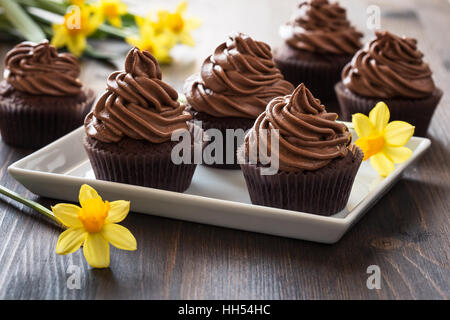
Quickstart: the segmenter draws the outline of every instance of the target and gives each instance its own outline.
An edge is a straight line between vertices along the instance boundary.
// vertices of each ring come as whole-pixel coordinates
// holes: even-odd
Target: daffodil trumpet
[[[357,113],[352,115],[352,123],[357,134],[358,138],[355,143],[363,151],[364,155],[363,161],[370,159],[370,163],[381,176],[385,177],[392,173],[395,168],[394,164],[402,163],[408,159],[413,152],[405,146],[412,136],[414,132],[414,127],[408,123],[403,121],[395,121],[389,122],[390,114],[388,106],[383,102],[378,102],[374,108],[370,112],[368,118],[365,114]]]

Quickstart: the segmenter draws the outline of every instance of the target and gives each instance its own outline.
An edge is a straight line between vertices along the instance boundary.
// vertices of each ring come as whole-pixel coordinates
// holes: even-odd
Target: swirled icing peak
[[[250,144],[267,148],[267,154],[271,154],[270,133],[274,130],[279,139],[279,170],[284,171],[291,171],[296,172],[304,170],[310,171],[320,169],[336,158],[346,156],[351,142],[351,136],[347,128],[344,124],[336,122],[337,114],[327,112],[319,99],[315,98],[302,82],[292,94],[273,99],[267,106],[266,110],[257,119],[254,125],[245,138],[245,149],[247,157],[254,162],[258,162],[258,159],[252,159],[249,150]]]
[[[46,95],[57,96],[76,95],[81,92],[82,85],[78,78],[80,71],[78,60],[74,55],[67,53],[58,53],[55,47],[49,44],[47,39],[39,43],[35,43],[26,41],[17,45],[11,50],[7,54],[5,58],[5,79],[17,90],[34,95]]]
[[[432,94],[435,88],[435,85],[431,76],[432,73],[427,63],[422,60],[423,55],[417,48],[417,40],[405,37],[399,37],[386,31],[382,32],[376,31],[374,39],[367,43],[364,48],[357,52],[350,63],[343,69],[342,78],[344,85],[353,92],[362,96],[381,98],[393,98],[397,97],[410,98],[423,98]]]
[[[185,87],[185,92],[188,103],[197,111],[204,112],[217,117],[238,117],[254,119],[262,112],[269,101],[275,97],[289,94],[295,88],[285,80],[273,61],[270,46],[263,42],[256,41],[247,35],[240,33],[230,36],[227,40],[216,48],[214,54],[208,57],[202,65],[200,74],[194,75],[187,80]]]
[[[288,45],[295,48],[312,52],[324,53],[353,55],[361,46],[360,39],[363,35],[353,27],[347,19],[346,14],[346,10],[337,3],[331,3],[327,0],[312,0],[299,3],[297,8],[289,22],[280,28],[281,35],[285,40]]]
[[[125,63],[125,71],[117,71],[112,73],[107,80],[107,88],[97,102],[93,110],[85,119],[85,127],[87,135],[101,141],[109,143],[120,141],[123,137],[127,137],[138,140],[146,140],[153,143],[161,143],[170,140],[173,132],[180,129],[188,130],[187,121],[191,119],[190,113],[185,111],[185,106],[178,102],[178,94],[171,86],[162,81],[160,68],[155,58],[147,51],[141,51],[137,48],[133,48],[128,53]]]

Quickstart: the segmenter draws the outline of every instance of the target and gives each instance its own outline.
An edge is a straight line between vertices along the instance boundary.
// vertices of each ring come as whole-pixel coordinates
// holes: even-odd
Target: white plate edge
[[[323,222],[344,226],[348,228],[355,223],[358,219],[362,217],[361,211],[363,207],[365,214],[377,200],[385,194],[379,191],[384,188],[389,189],[400,177],[403,172],[412,162],[416,161],[423,152],[430,147],[431,142],[428,138],[420,137],[413,137],[413,139],[418,139],[420,142],[410,158],[405,162],[398,166],[393,174],[388,177],[373,190],[371,196],[369,196],[362,201],[344,218],[338,218],[330,216],[323,216],[310,213],[242,203],[226,200],[210,198],[201,196],[143,187],[112,182],[93,179],[89,179],[53,173],[31,170],[22,168],[21,165],[26,162],[31,158],[52,148],[63,140],[70,136],[79,134],[79,132],[85,129],[81,126],[64,136],[58,139],[46,146],[15,162],[8,167],[8,172],[17,180],[16,176],[25,176],[32,175],[52,180],[58,180],[62,177],[69,178],[74,182],[79,184],[86,183],[86,180],[91,181],[98,185],[117,184],[129,188],[137,188],[147,192],[160,193],[164,196],[168,196],[175,197],[177,201],[195,201],[207,206],[218,203],[229,208],[233,207],[237,210],[246,210],[247,214],[257,216],[261,214],[277,216],[283,215],[286,218],[304,220],[319,220]],[[346,124],[352,124],[347,122],[342,122]]]

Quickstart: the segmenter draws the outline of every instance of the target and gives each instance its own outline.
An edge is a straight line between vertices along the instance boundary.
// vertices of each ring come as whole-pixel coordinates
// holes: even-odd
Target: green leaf
[[[2,12],[0,15],[0,26],[4,28],[4,29],[8,28],[12,28],[12,26],[8,19],[7,18]]]
[[[88,37],[91,39],[106,39],[108,38],[108,34],[98,29]]]
[[[41,28],[33,21],[21,6],[14,1],[10,0],[0,0],[0,5],[3,9],[5,15],[18,32],[27,40],[35,42],[39,42],[42,40],[46,39],[45,35]]]
[[[14,0],[18,3],[23,6],[30,7],[34,7],[38,8],[54,13],[61,15],[64,15],[66,11],[67,5],[59,1],[60,2],[49,0]]]
[[[37,2],[37,7],[55,13],[62,15],[66,13],[67,6],[60,2],[49,0],[35,0],[36,4]]]
[[[116,56],[111,54],[105,53],[100,52],[95,50],[92,46],[88,45],[87,45],[83,53],[84,55],[98,60],[114,68],[114,69],[118,69],[118,66],[114,63],[113,59],[118,57]]]
[[[124,27],[136,27],[135,17],[134,15],[130,13],[125,13],[127,14],[122,15],[121,20],[122,18],[122,23]]]

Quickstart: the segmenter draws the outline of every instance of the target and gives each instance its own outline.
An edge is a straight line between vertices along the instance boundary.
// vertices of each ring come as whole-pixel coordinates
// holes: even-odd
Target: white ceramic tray
[[[326,243],[336,243],[354,223],[358,221],[381,196],[401,177],[401,173],[430,146],[430,139],[413,137],[407,146],[413,150],[412,158],[397,167],[390,176],[384,179],[380,177],[367,161],[362,164],[356,177],[347,207],[335,215],[327,217],[306,213],[261,206],[251,204],[243,175],[240,170],[225,170],[209,168],[201,165],[197,167],[191,186],[185,193],[180,193],[104,181],[96,180],[82,144],[83,128],[79,128],[49,145],[18,161],[8,168],[10,174],[33,193],[46,197],[77,202],[79,188],[83,183],[87,183],[99,191],[103,198],[110,201],[122,199],[131,201],[131,210],[137,212],[256,232]]]

